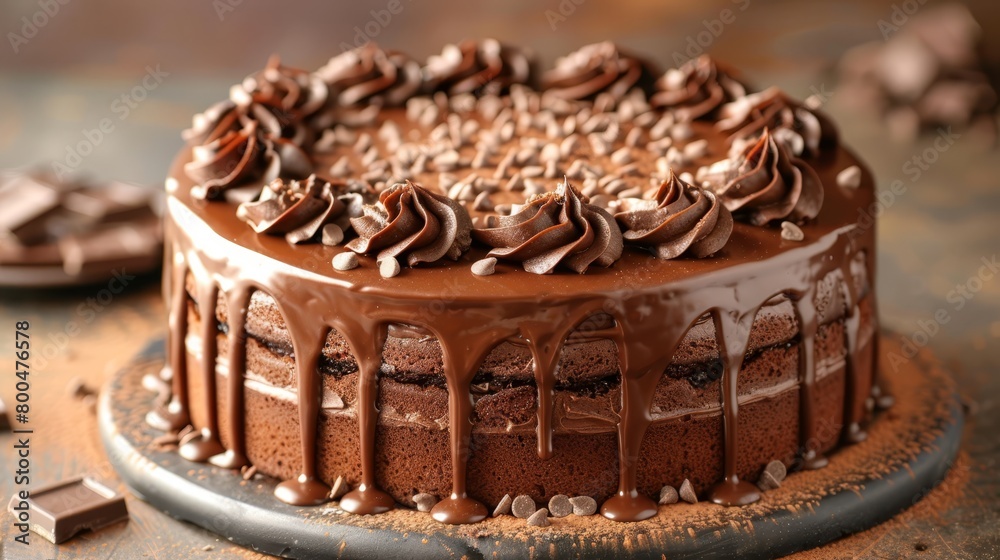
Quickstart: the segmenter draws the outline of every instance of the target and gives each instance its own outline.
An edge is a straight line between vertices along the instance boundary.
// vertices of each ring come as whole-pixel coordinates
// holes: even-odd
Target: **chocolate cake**
[[[290,68],[275,60],[231,90],[231,98],[197,116],[167,181],[165,292],[169,301],[168,376],[172,390],[147,420],[166,431],[194,426],[178,448],[183,458],[277,477],[276,499],[301,506],[336,500],[345,511],[370,515],[401,506],[417,507],[445,523],[475,523],[511,507],[511,497],[524,495],[558,513],[594,499],[609,519],[633,522],[655,516],[662,487],[681,488],[681,497],[737,506],[755,502],[785,469],[820,469],[839,445],[863,440],[878,389],[875,378],[874,232],[867,211],[874,199],[873,179],[859,159],[841,145],[831,121],[774,88],[753,91],[738,74],[705,56],[663,73],[651,63],[608,42],[584,47],[542,74],[529,52],[488,39],[449,46],[423,64],[371,44],[339,55],[314,73]]]

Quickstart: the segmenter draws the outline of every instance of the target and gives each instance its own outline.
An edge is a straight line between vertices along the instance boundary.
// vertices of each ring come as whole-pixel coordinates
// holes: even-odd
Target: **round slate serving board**
[[[826,469],[791,473],[780,489],[767,492],[759,503],[741,508],[724,508],[709,503],[663,505],[658,516],[640,523],[617,523],[598,516],[554,518],[549,528],[527,527],[523,520],[505,516],[469,526],[447,526],[433,521],[428,514],[402,508],[378,516],[356,516],[340,511],[335,502],[319,507],[294,507],[280,502],[272,496],[275,481],[262,475],[245,482],[240,473],[186,461],[169,449],[162,449],[152,441],[162,434],[146,425],[144,418],[157,396],[143,386],[143,376],[157,372],[163,365],[163,340],[153,341],[135,360],[113,377],[101,395],[99,417],[101,436],[113,466],[135,494],[174,517],[194,523],[242,545],[270,554],[295,558],[443,558],[605,558],[623,554],[636,558],[697,558],[718,557],[771,558],[814,547],[880,523],[919,500],[943,478],[957,455],[964,419],[951,379],[929,355],[889,360],[891,352],[902,357],[900,348],[883,334],[880,346],[882,383],[896,398],[896,406],[878,415],[869,427],[869,440],[834,452]]]

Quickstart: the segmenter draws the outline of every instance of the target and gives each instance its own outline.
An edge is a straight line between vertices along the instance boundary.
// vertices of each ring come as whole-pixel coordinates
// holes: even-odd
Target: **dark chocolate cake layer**
[[[505,494],[527,494],[541,504],[556,494],[587,495],[603,500],[614,493],[618,469],[616,455],[599,447],[614,442],[616,403],[620,402],[620,381],[615,374],[595,377],[595,383],[555,389],[554,458],[539,462],[535,447],[536,388],[533,379],[522,384],[484,385],[476,392],[469,480],[470,494],[493,508]],[[721,412],[719,402],[719,367],[714,360],[672,365],[656,387],[651,430],[664,445],[645,444],[639,470],[640,489],[654,495],[664,483],[678,487],[686,477],[702,492],[721,476]],[[447,492],[450,478],[446,463],[431,458],[447,454],[448,392],[440,386],[395,381],[395,375],[383,376],[377,400],[380,416],[377,439],[379,484],[399,502],[413,506],[412,496],[422,492],[438,495]],[[795,467],[799,453],[798,331],[792,324],[792,339],[754,349],[744,363],[738,388],[744,435],[751,438],[741,444],[744,454],[738,472],[743,479],[756,480],[765,464],[775,459]],[[247,454],[259,472],[283,479],[292,477],[302,467],[275,446],[294,439],[298,426],[274,420],[295,418],[294,360],[251,339],[247,347],[248,407],[260,421],[247,428]],[[332,369],[324,372],[324,385],[320,477],[330,485],[341,475],[353,486],[361,480],[358,460],[336,450],[356,447],[357,374]],[[841,319],[820,327],[817,337],[818,422],[823,426],[817,448],[827,452],[837,444],[843,417],[845,352]],[[863,352],[870,352],[874,334],[868,300],[861,300]],[[569,357],[586,354],[594,342],[567,344],[562,368],[573,367]],[[194,335],[189,339],[190,369],[200,367],[200,341]],[[758,319],[759,331],[784,327],[782,319]],[[205,410],[191,408],[195,425],[204,424]],[[223,445],[229,447],[226,419],[220,425]],[[216,382],[225,387],[228,372],[222,367]],[[221,411],[227,408],[226,396],[218,395],[216,405]],[[219,349],[227,348],[228,336],[219,335]],[[203,389],[195,379],[191,390],[200,395]],[[865,372],[865,386],[870,386],[872,372]],[[228,357],[224,349],[218,355],[223,365]],[[192,309],[192,326],[200,321]],[[684,447],[683,457],[676,456],[678,447]]]

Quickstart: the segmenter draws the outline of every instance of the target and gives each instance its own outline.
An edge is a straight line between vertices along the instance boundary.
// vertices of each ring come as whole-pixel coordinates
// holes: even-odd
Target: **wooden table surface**
[[[959,309],[954,293],[1000,252],[1000,152],[981,147],[976,137],[965,133],[916,179],[904,165],[933,145],[933,135],[911,145],[892,143],[879,122],[850,112],[838,103],[831,65],[843,48],[878,35],[876,21],[891,14],[891,2],[855,2],[853,11],[803,3],[766,3],[757,0],[711,46],[716,55],[743,64],[758,83],[776,83],[799,98],[818,90],[833,92],[827,109],[840,122],[843,139],[871,165],[883,190],[897,178],[908,187],[879,217],[878,288],[882,323],[902,336],[923,341],[921,329],[934,331],[927,344],[957,378],[969,412],[962,457],[943,490],[936,490],[896,521],[847,538],[809,558],[895,558],[906,556],[955,559],[1000,557],[1000,328],[1000,276],[971,284],[982,287]],[[29,321],[33,344],[31,402],[32,486],[87,472],[126,492],[108,464],[97,433],[96,418],[86,403],[68,394],[69,382],[76,376],[97,388],[151,338],[165,333],[165,318],[158,277],[131,279],[123,292],[108,299],[101,285],[65,291],[0,290],[0,348],[12,349],[16,321]],[[51,161],[90,124],[107,114],[109,100],[132,87],[134,80],[112,74],[95,80],[89,73],[31,73],[0,70],[0,166]],[[479,32],[521,39],[547,56],[601,37],[616,38],[651,53],[665,66],[701,24],[732,2],[711,2],[696,9],[637,0],[615,3],[626,10],[611,12],[583,3],[557,30],[533,37],[517,23],[526,20],[529,29],[549,29],[543,5],[515,1]],[[255,67],[225,67],[212,78],[176,70],[81,166],[101,175],[159,184],[180,142],[178,133],[193,113],[225,95],[230,84]],[[33,534],[28,548],[15,542],[9,516],[0,527],[0,558],[260,558],[197,527],[172,519],[129,495],[130,520],[96,533],[85,533],[58,547]],[[417,39],[414,30],[430,26],[437,11],[426,9],[409,12],[407,23],[385,29],[385,41],[423,41],[419,55],[433,51],[443,38]],[[13,492],[14,441],[10,435],[0,435],[0,498]],[[74,42],[87,35],[80,27],[53,24],[36,42]],[[13,375],[0,379],[0,396],[10,406],[15,391]],[[354,8],[350,26],[365,23],[365,12]],[[948,322],[931,325],[943,309]],[[0,360],[13,367],[13,350]],[[996,13],[986,2],[979,2],[979,10]],[[996,33],[1000,23],[995,17],[987,22]],[[183,3],[180,11],[196,9]]]

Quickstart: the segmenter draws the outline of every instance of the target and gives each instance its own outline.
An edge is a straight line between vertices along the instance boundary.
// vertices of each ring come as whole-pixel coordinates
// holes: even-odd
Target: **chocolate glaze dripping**
[[[816,376],[815,339],[818,328],[817,314],[814,300],[815,292],[811,285],[808,290],[796,296],[794,303],[800,331],[799,365],[800,403],[800,458],[803,468],[814,469],[825,467],[828,461],[818,450],[820,443],[818,438],[815,405],[816,400],[815,385]]]
[[[302,471],[296,479],[284,481],[277,485],[274,492],[277,498],[287,503],[300,506],[321,504],[328,500],[330,488],[317,477],[316,467],[317,435],[317,426],[321,404],[321,382],[318,366],[319,357],[328,331],[326,325],[317,326],[314,322],[308,321],[310,317],[282,310],[293,342],[297,383],[302,461]]]
[[[216,377],[218,321],[215,310],[218,299],[219,289],[210,275],[192,267],[193,276],[197,284],[198,301],[197,305],[200,316],[202,349],[200,366],[205,395],[205,425],[201,427],[199,435],[181,444],[178,453],[186,459],[196,462],[205,462],[211,457],[222,453],[224,449],[218,439],[218,413],[216,393]]]
[[[642,439],[651,420],[652,397],[660,377],[669,360],[659,359],[655,366],[637,370],[632,369],[626,334],[620,326],[613,336],[618,350],[621,375],[621,407],[618,425],[619,471],[619,491],[601,506],[600,513],[606,518],[617,521],[639,521],[653,517],[657,512],[657,504],[648,497],[639,493],[637,487],[637,467]],[[668,329],[663,338],[664,342],[672,344],[670,355],[680,339],[676,332]],[[617,317],[625,311],[620,308],[615,315],[617,324],[624,325]],[[648,352],[651,348],[641,348]]]
[[[237,469],[250,464],[246,456],[245,440],[244,381],[246,370],[246,337],[245,326],[253,288],[241,283],[226,294],[228,325],[228,365],[226,390],[228,410],[229,448],[226,452],[210,458],[211,463],[222,468]]]
[[[574,318],[580,318],[577,323],[559,316],[549,321],[523,323],[520,328],[523,336],[527,341],[532,354],[532,365],[537,387],[537,435],[539,456],[542,460],[552,458],[553,450],[553,404],[556,375],[559,368],[559,361],[564,343],[571,331],[577,327],[579,323],[595,311],[584,307]],[[559,324],[561,320],[563,325],[571,325],[568,329],[553,329],[553,324]]]
[[[349,338],[349,343],[358,364],[359,377],[357,413],[360,432],[360,452],[362,471],[362,478],[360,486],[341,498],[340,507],[346,511],[362,515],[382,513],[393,508],[395,504],[394,499],[376,487],[375,446],[377,421],[379,412],[376,406],[378,390],[378,373],[381,363],[381,353],[387,334],[387,325],[362,325],[360,330],[371,333],[370,343]],[[358,326],[346,329],[342,321],[339,331],[353,333],[359,330]]]
[[[856,355],[858,348],[858,339],[860,324],[860,312],[855,304],[851,309],[851,315],[845,319],[845,323],[847,354],[847,370],[845,392],[845,426],[843,436],[847,443],[859,443],[867,439],[867,433],[862,426],[863,407],[860,412],[858,402],[864,400],[857,395],[862,389],[857,378],[859,374],[859,361]]]
[[[146,421],[153,427],[164,431],[177,431],[190,423],[188,404],[187,381],[187,362],[185,344],[188,328],[187,293],[185,283],[187,272],[187,266],[182,253],[175,253],[173,266],[169,269],[172,273],[169,279],[169,286],[164,286],[165,292],[169,291],[168,337],[167,341],[171,383],[169,400],[163,405],[147,413]],[[172,249],[174,243],[169,243],[168,250]]]
[[[501,340],[516,334],[516,330],[504,324],[489,329],[482,337],[472,325],[463,325],[463,321],[455,321],[454,313],[445,312],[435,326],[426,325],[437,337],[441,344],[445,374],[449,396],[449,421],[453,486],[451,495],[434,506],[431,511],[432,517],[438,521],[450,524],[463,524],[476,523],[486,518],[489,513],[484,505],[467,494],[467,463],[472,450],[471,443],[473,401],[471,393],[471,381],[490,349]]]
[[[845,338],[847,354],[846,358],[845,393],[845,406],[843,440],[848,443],[859,443],[867,439],[867,434],[862,425],[864,418],[864,410],[863,403],[871,388],[860,387],[860,372],[858,340],[860,325],[859,295],[851,274],[850,265],[853,255],[851,251],[847,249],[840,268],[844,279],[842,283],[845,292],[847,315],[844,320]]]
[[[739,447],[738,412],[738,394],[737,379],[746,354],[752,325],[757,311],[756,307],[748,311],[716,308],[712,311],[720,357],[724,366],[721,381],[723,416],[724,454],[724,480],[713,488],[709,497],[712,502],[727,506],[747,505],[760,500],[760,494],[756,486],[740,479],[737,473],[737,463]]]

